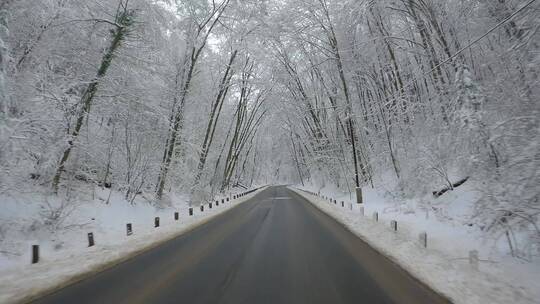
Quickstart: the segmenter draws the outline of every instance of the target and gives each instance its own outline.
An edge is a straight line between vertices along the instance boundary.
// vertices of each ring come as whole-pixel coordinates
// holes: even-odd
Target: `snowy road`
[[[217,217],[213,220],[177,238],[90,278],[72,285],[32,303],[191,303],[427,303],[448,303],[447,301],[411,277],[390,261],[376,252],[341,225],[314,207],[300,196],[284,187],[270,187],[257,195],[251,200]]]

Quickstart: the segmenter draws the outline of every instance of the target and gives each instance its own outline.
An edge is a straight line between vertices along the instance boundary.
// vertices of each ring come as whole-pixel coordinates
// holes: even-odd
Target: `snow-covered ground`
[[[437,198],[437,204],[430,204],[431,210],[423,208],[424,204],[416,200],[401,200],[383,195],[384,189],[364,189],[364,216],[358,204],[351,204],[352,200],[348,193],[344,194],[334,189],[321,189],[313,187],[299,187],[302,189],[338,200],[336,205],[318,196],[292,188],[310,201],[321,210],[335,218],[368,243],[401,265],[411,273],[457,303],[540,303],[540,261],[523,261],[510,257],[504,250],[504,242],[490,239],[478,228],[465,220],[470,218],[472,204],[475,198],[474,191],[464,185]],[[479,269],[475,270],[469,262],[469,254],[470,250],[477,250],[479,254]],[[427,233],[427,249],[420,246],[419,235],[422,231]],[[398,221],[398,232],[391,231],[390,220]],[[374,212],[378,212],[378,223],[373,216]],[[341,201],[345,201],[345,207],[341,207]]]
[[[189,217],[189,208],[185,197],[171,197],[167,207],[157,207],[140,197],[132,205],[124,199],[121,194],[104,189],[90,194],[91,200],[87,197],[73,200],[63,211],[57,229],[45,224],[45,215],[54,210],[58,211],[61,202],[46,196],[41,197],[31,191],[28,195],[21,194],[16,197],[0,196],[2,204],[0,216],[0,303],[12,303],[20,301],[47,290],[60,286],[90,273],[96,272],[111,264],[119,262],[141,251],[179,235],[207,221],[213,217],[247,200],[260,191],[256,191],[239,199],[231,200],[222,205],[220,197],[215,197],[220,202],[218,207],[214,202],[211,210],[207,203],[202,213],[198,206],[194,206],[194,215]],[[38,264],[31,264],[31,247],[34,243],[40,246],[40,259]],[[96,246],[88,247],[87,233],[93,232]],[[132,224],[133,234],[128,236],[125,231],[127,222]],[[160,217],[160,227],[154,228],[154,217]],[[174,212],[179,212],[179,221],[174,220]]]

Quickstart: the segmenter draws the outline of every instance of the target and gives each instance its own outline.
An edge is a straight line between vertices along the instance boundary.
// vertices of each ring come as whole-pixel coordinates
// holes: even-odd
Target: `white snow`
[[[461,222],[470,212],[474,198],[474,192],[464,186],[441,196],[436,205],[440,210],[429,212],[421,208],[422,204],[414,200],[401,201],[382,196],[380,190],[364,189],[364,215],[362,215],[358,204],[352,204],[353,210],[350,210],[350,203],[355,201],[348,196],[331,189],[323,189],[320,194],[338,200],[336,205],[315,195],[294,188],[290,188],[303,196],[321,210],[333,217],[369,244],[401,265],[405,269],[440,293],[445,295],[456,303],[538,303],[540,296],[540,263],[536,261],[522,261],[505,255],[498,242],[489,242],[477,227],[471,226],[466,222]],[[479,270],[475,270],[469,263],[468,256],[470,250],[478,250],[480,261]],[[419,232],[427,232],[428,240],[428,248],[421,248],[419,241]],[[393,232],[390,228],[390,220],[398,220],[398,233]],[[373,212],[378,212],[379,218],[377,223],[373,218]],[[319,189],[302,187],[306,190],[317,193]],[[341,201],[345,201],[345,208],[341,207]]]
[[[132,207],[120,194],[113,192],[109,204],[105,204],[109,191],[96,191],[94,199],[78,204],[67,217],[61,228],[54,231],[46,230],[41,223],[40,209],[36,208],[46,198],[38,197],[35,193],[13,197],[0,197],[2,208],[0,215],[1,230],[0,247],[0,303],[15,303],[45,291],[55,288],[89,273],[96,272],[111,264],[117,263],[135,254],[179,235],[211,219],[215,216],[244,202],[260,191],[256,191],[239,199],[231,200],[222,204],[219,196],[219,206],[209,209],[208,204],[204,204],[204,212],[201,212],[198,206],[194,206],[194,215],[189,217],[187,201],[181,197],[171,197],[171,206],[163,208],[156,208],[140,197]],[[31,247],[34,243],[40,245],[40,261],[36,264],[31,264]],[[93,232],[96,245],[88,248],[87,232]],[[133,235],[126,236],[126,223],[133,223]],[[154,217],[160,217],[160,227],[154,228]],[[174,211],[179,212],[179,221],[174,220]],[[58,205],[58,201],[50,201],[51,206]],[[27,228],[34,226],[35,230]]]

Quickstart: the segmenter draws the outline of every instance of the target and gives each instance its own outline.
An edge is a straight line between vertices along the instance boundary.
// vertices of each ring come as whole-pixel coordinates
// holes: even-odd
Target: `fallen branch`
[[[464,183],[469,179],[469,177],[465,177],[457,182],[452,184],[452,187],[446,187],[441,190],[432,192],[433,196],[437,198],[438,197],[442,195],[448,191],[458,187]]]

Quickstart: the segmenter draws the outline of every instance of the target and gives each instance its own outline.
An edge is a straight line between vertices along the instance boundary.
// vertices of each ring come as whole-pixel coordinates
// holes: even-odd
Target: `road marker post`
[[[201,205],[200,207],[200,211],[203,212],[204,212],[204,205]]]
[[[179,219],[179,213],[178,212],[174,212],[174,217],[175,221],[178,221]]]
[[[91,232],[87,234],[88,238],[88,247],[91,247],[95,245],[94,238],[94,236],[92,232]]]
[[[469,251],[469,263],[474,270],[478,271],[479,269],[479,260],[478,251],[476,250],[471,250],[473,251]]]
[[[344,207],[344,201],[341,201],[341,206]]]
[[[215,202],[216,206],[219,206],[219,200],[216,200]]]
[[[422,247],[427,248],[427,233],[425,232],[423,232],[419,234],[419,239],[421,246],[424,246]]]
[[[32,261],[31,259],[32,264],[38,263],[39,261],[39,245],[32,245]]]
[[[209,203],[209,209],[212,209],[212,203]]]
[[[126,226],[126,235],[129,236],[133,234],[132,228],[132,224],[131,223],[127,223]]]
[[[193,216],[193,208],[189,208],[189,216]]]
[[[361,187],[357,187],[355,188],[356,200],[357,204],[362,204],[363,202],[362,190]]]
[[[159,217],[155,217],[154,222],[154,227],[156,228],[160,226],[160,219]]]
[[[397,222],[396,220],[392,220],[390,223],[390,225],[393,231],[396,232],[397,232]]]
[[[379,217],[378,219],[378,212],[374,212],[373,215],[373,219],[376,221],[378,221]]]

